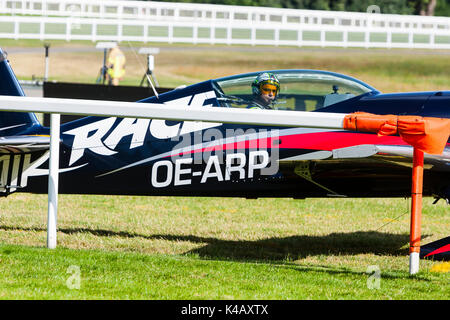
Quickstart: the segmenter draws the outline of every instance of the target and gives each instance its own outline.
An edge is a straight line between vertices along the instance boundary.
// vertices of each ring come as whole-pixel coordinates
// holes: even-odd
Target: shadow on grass
[[[144,235],[122,231],[82,228],[59,228],[58,232],[68,234],[87,233],[100,237],[140,238],[149,240],[182,241],[206,244],[202,247],[185,252],[184,255],[194,255],[206,260],[212,260],[261,263],[274,263],[274,267],[281,268],[288,268],[303,272],[323,272],[331,274],[349,274],[360,275],[366,273],[351,270],[345,267],[341,267],[325,265],[306,265],[292,262],[310,256],[325,255],[330,256],[370,254],[407,257],[409,238],[409,234],[399,234],[383,233],[376,231],[364,231],[344,233],[333,233],[323,236],[293,236],[281,238],[269,238],[255,241],[243,240],[226,240],[210,237],[203,237],[192,235],[180,235],[166,234]],[[0,225],[0,230],[11,231],[22,231],[45,232],[48,230],[41,228],[34,228],[16,227]],[[384,272],[382,278],[411,278],[406,274],[388,273]],[[420,276],[415,276],[416,280],[430,281]],[[429,236],[423,235],[422,240]]]
[[[184,241],[195,243],[205,243],[203,247],[186,252],[186,254],[193,254],[208,259],[256,261],[290,261],[310,256],[325,255],[354,255],[370,253],[378,255],[407,256],[409,238],[409,234],[399,234],[383,233],[376,231],[364,231],[344,233],[333,233],[322,236],[299,235],[282,238],[269,238],[255,241],[245,240],[226,240],[210,237],[204,237],[192,235],[181,235],[165,234],[145,235],[119,231],[83,228],[59,228],[58,231],[66,234],[89,233],[96,236],[103,237],[140,238],[149,240]],[[0,225],[0,230],[18,230],[23,231],[46,232],[44,228],[25,228]],[[423,239],[428,236],[424,234]]]
[[[388,255],[399,256],[408,254],[408,249],[401,249],[409,240],[409,235],[403,235],[374,232],[351,232],[349,233],[333,233],[323,236],[293,236],[282,238],[271,238],[254,241],[247,241],[245,240],[237,241],[203,238],[192,236],[181,237],[176,236],[172,239],[175,241],[181,241],[206,242],[206,246],[190,251],[190,253],[199,255],[200,257],[209,258],[244,260],[264,260],[281,261],[301,259],[309,256],[326,255],[353,255],[369,253],[380,255]],[[167,236],[160,237],[167,239]]]

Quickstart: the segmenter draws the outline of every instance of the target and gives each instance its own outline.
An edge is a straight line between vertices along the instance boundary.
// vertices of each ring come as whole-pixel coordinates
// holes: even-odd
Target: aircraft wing
[[[41,158],[45,159],[44,155],[48,152],[50,145],[50,137],[46,136],[31,136],[23,135],[21,136],[16,136],[0,137],[0,195],[7,195],[18,188],[25,187],[27,183],[27,171],[31,169],[34,160]]]
[[[35,152],[44,150],[48,150],[50,145],[50,136],[27,136],[23,135],[21,136],[16,136],[0,137],[0,154],[18,154]]]
[[[366,181],[361,185],[362,189],[377,187],[367,182],[373,177],[384,175],[388,182],[390,178],[393,183],[399,179],[398,173],[404,169],[409,172],[413,165],[413,148],[409,146],[365,144],[330,150],[318,150],[303,154],[278,160],[281,171],[293,173],[326,191],[328,196],[343,197],[352,196],[346,188],[346,184],[353,184],[359,181]],[[442,176],[442,173],[450,171],[450,149],[446,148],[441,155],[424,154],[424,170],[432,172],[430,178]],[[435,193],[436,199],[445,198],[445,195]],[[333,180],[340,180],[339,185],[333,184]],[[389,186],[383,186],[387,191]]]

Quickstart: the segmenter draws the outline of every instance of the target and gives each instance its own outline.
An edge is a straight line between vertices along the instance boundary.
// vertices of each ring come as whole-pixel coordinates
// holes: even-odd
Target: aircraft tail
[[[16,112],[0,112],[0,136],[20,135],[32,131],[29,129],[35,126],[41,126],[34,113]],[[25,96],[24,92],[19,83],[11,67],[4,51],[0,47],[0,95],[19,96]]]

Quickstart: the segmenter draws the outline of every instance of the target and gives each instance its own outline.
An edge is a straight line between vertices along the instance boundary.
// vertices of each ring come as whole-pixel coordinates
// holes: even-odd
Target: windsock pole
[[[412,183],[411,198],[412,203],[411,208],[410,235],[410,259],[409,272],[411,276],[419,272],[420,249],[421,227],[422,200],[423,180],[424,152],[414,147],[413,158]]]

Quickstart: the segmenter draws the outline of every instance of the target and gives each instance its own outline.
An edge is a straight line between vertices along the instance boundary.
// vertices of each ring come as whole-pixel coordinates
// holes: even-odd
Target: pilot
[[[275,74],[271,73],[264,72],[264,73],[259,74],[253,82],[252,85],[253,100],[251,104],[246,107],[249,109],[273,109],[272,105],[276,101],[280,88],[280,83],[278,79]]]
[[[110,50],[108,58],[108,71],[107,69],[108,77],[108,82],[116,86],[119,85],[119,82],[123,77],[125,73],[125,65],[126,59],[124,55],[117,44],[115,47]]]

